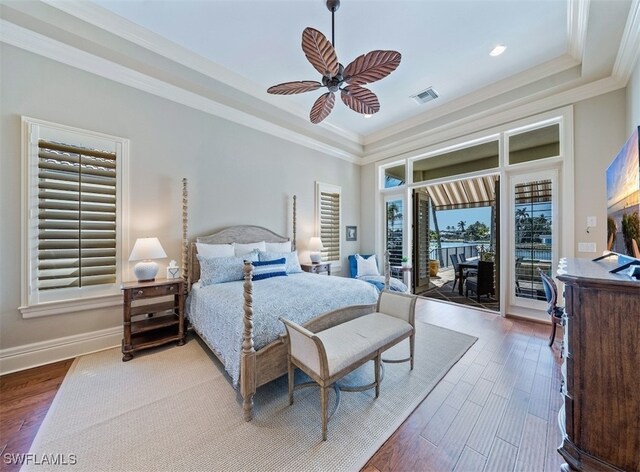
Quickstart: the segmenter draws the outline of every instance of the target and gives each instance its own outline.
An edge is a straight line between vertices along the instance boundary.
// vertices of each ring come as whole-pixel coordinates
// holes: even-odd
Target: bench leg
[[[321,409],[322,431],[322,440],[325,441],[327,440],[327,424],[328,420],[327,415],[327,411],[328,395],[329,387],[323,386],[320,388],[321,402]]]
[[[410,339],[410,368],[412,371],[414,367],[414,363],[415,343],[415,333],[410,336],[409,341]]]
[[[377,398],[379,397],[380,387],[380,370],[381,354],[379,351],[378,353],[374,360],[375,376],[375,397]]]
[[[294,401],[293,393],[294,389],[294,367],[291,361],[290,356],[288,356],[288,384],[289,400],[289,404],[292,405]]]

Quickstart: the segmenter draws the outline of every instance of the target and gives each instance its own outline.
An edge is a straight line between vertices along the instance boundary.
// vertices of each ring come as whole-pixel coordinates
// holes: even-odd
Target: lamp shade
[[[311,237],[309,243],[308,247],[309,251],[311,251],[315,252],[320,251],[323,249],[323,245],[320,237]]]
[[[157,237],[151,237],[147,238],[139,238],[137,239],[129,257],[129,261],[133,261],[157,259],[166,258],[167,256]]]

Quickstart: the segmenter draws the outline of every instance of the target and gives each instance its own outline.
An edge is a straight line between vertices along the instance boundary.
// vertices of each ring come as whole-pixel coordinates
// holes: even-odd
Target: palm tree
[[[395,225],[395,221],[402,219],[402,214],[401,214],[398,206],[396,202],[392,202],[388,204],[387,209],[387,217],[389,224],[390,227],[393,227]]]
[[[522,228],[524,222],[528,217],[529,219],[529,214],[527,213],[526,208],[518,208],[515,213],[515,217],[519,227]]]
[[[457,225],[460,231],[460,233],[464,233],[466,225],[466,222],[464,221],[460,221]]]

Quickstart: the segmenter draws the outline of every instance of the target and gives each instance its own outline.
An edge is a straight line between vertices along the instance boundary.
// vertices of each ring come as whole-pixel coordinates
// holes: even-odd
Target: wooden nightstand
[[[324,262],[326,263],[321,263],[301,264],[302,270],[306,272],[320,274],[318,273],[327,272],[327,275],[331,275],[331,262]]]
[[[158,346],[170,342],[177,341],[179,346],[185,344],[184,313],[185,291],[183,279],[159,279],[149,282],[129,282],[122,284],[121,288],[124,296],[123,315],[124,338],[122,342],[123,361],[131,360],[134,352],[141,350]],[[151,300],[169,296],[173,299],[163,301],[159,300],[149,304]]]

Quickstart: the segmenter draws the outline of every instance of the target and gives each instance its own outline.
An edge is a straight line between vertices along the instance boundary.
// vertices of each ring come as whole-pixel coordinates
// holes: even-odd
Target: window
[[[473,172],[497,168],[499,165],[499,145],[498,141],[491,141],[447,152],[413,161],[413,182],[421,182],[449,177],[454,177]]]
[[[317,231],[323,244],[322,257],[322,262],[333,262],[339,265],[341,260],[341,236],[340,232],[341,226],[341,187],[316,182],[316,211]]]
[[[517,164],[552,157],[560,156],[560,124],[556,123],[549,126],[544,127],[509,136],[509,164]]]
[[[515,207],[513,212],[515,258],[514,263],[515,282],[514,293],[516,297],[541,300],[545,300],[545,294],[538,271],[542,271],[551,276],[554,258],[552,244],[553,236],[553,184],[551,179],[528,181],[516,184],[514,190]]]
[[[385,220],[386,234],[386,248],[389,252],[389,259],[391,266],[401,266],[404,255],[404,208],[403,199],[399,197],[389,197],[385,202],[386,216]]]
[[[406,183],[405,170],[405,164],[402,164],[384,168],[383,184],[382,187],[385,188],[392,188],[401,186]]]
[[[33,307],[49,302],[48,311],[52,302],[67,302],[119,294],[121,263],[122,196],[121,181],[124,140],[90,132],[24,118],[23,123],[26,136],[25,166],[27,187],[26,204],[27,208],[25,277],[26,285],[23,298],[23,315],[39,316]],[[75,311],[66,304],[63,311]],[[87,308],[86,302],[81,309]]]

